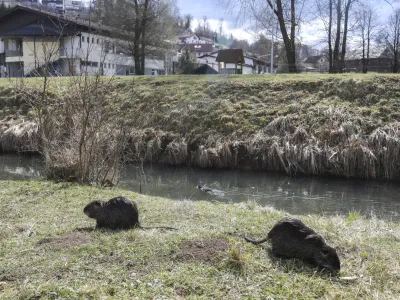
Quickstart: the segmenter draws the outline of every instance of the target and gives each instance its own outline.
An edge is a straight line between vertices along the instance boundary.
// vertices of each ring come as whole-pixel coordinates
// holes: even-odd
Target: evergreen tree
[[[193,74],[194,68],[195,70],[195,65],[194,60],[189,50],[187,48],[185,51],[179,59],[178,64],[178,68],[177,73],[180,74]]]
[[[2,15],[9,11],[10,9],[6,6],[4,2],[3,1],[0,5],[0,15]]]

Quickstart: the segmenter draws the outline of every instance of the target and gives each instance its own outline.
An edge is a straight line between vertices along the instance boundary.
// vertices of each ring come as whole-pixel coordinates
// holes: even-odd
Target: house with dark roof
[[[270,63],[254,57],[246,55],[243,55],[243,51],[240,49],[228,49],[233,51],[219,50],[205,55],[199,56],[197,59],[197,63],[202,64],[206,64],[211,67],[217,71],[222,72],[222,74],[260,74],[269,73]],[[232,53],[237,53],[240,55],[236,59],[231,56],[235,55]],[[217,58],[219,55],[221,61],[217,61]],[[223,52],[220,56],[221,51]]]
[[[216,58],[216,62],[218,63],[218,72],[221,74],[243,74],[243,66],[245,62],[245,61],[242,49],[225,49],[220,51],[219,50]]]
[[[317,56],[310,56],[306,58],[301,62],[301,66],[305,72],[328,72],[329,68],[329,64],[328,59],[325,55],[319,55]]]
[[[394,70],[394,55],[392,50],[386,45],[379,46],[375,45],[371,49],[369,55],[369,59],[363,60],[362,49],[357,49],[350,51],[346,54],[345,67],[346,72],[363,72],[364,68],[364,64],[367,71],[369,72],[388,73],[392,73]],[[400,60],[399,63],[400,66]]]
[[[17,6],[0,17],[0,37],[4,44],[4,52],[6,69],[9,77],[31,76],[38,71],[46,69],[56,74],[63,75],[87,74],[92,75],[96,74],[109,75],[134,75],[134,58],[124,54],[119,46],[127,41],[115,38],[111,28],[76,18],[69,18],[49,12],[22,6]],[[145,58],[145,75],[164,74],[164,60]]]
[[[188,50],[192,53],[196,53],[196,57],[202,56],[213,52],[213,45],[211,44],[183,44],[185,45],[180,45],[179,53],[184,53],[184,51]]]

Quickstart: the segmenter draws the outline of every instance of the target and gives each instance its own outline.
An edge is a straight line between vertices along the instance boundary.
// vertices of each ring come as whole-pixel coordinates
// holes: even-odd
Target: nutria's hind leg
[[[271,251],[272,255],[276,257],[284,259],[289,259],[293,257],[287,256],[281,253],[276,249],[272,248]]]
[[[96,229],[100,229],[105,227],[105,224],[101,222],[97,221],[96,224],[95,230]]]

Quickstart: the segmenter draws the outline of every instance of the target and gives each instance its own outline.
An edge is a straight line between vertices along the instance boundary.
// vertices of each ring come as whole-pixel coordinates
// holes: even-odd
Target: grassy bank
[[[250,233],[254,236],[264,236],[276,221],[283,217],[286,213],[258,206],[251,202],[236,205],[177,201],[134,194],[128,191],[116,190],[101,190],[95,188],[45,182],[26,182],[0,181],[0,299],[98,299],[102,298],[119,299],[192,299],[196,298],[217,299],[265,299],[269,296],[275,299],[397,299],[400,292],[400,225],[373,219],[365,219],[355,213],[342,217],[299,216],[304,222],[324,235],[330,243],[337,247],[342,263],[340,278],[318,273],[311,267],[299,261],[274,259],[269,253],[269,246],[261,247],[245,243],[242,239],[230,236],[228,232]],[[179,231],[145,230],[135,230],[116,232],[90,230],[95,222],[87,218],[82,211],[85,204],[93,199],[107,199],[121,194],[137,201],[143,226],[168,225],[178,227]]]
[[[248,168],[308,174],[396,180],[400,179],[400,133],[399,129],[400,113],[400,77],[396,75],[357,74],[329,75],[296,75],[260,76],[256,75],[242,76],[177,76],[153,77],[116,78],[108,92],[110,109],[121,109],[121,116],[131,128],[131,149],[148,161],[191,165],[203,167],[218,167]],[[25,122],[34,117],[20,97],[15,97],[7,81],[0,84],[0,106],[3,126],[0,133],[3,150],[12,150],[23,146],[21,141],[29,140],[35,128],[34,124]],[[61,99],[68,91],[67,87],[68,77],[51,81],[50,92]],[[40,79],[29,79],[32,85],[40,85]],[[18,115],[17,120],[9,120],[10,115]],[[26,128],[17,122],[24,119]]]

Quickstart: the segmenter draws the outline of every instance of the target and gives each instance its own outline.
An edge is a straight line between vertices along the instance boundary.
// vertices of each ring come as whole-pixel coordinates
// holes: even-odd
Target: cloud
[[[326,46],[325,40],[327,39],[326,34],[324,31],[324,25],[323,21],[319,19],[311,21],[302,23],[297,38],[302,42],[300,43],[306,44],[313,47],[322,48]]]
[[[257,39],[253,31],[248,30],[246,26],[239,27],[235,27],[233,23],[233,22],[228,21],[224,20],[222,23],[222,28],[223,34],[227,35],[231,35],[231,34],[237,39],[242,40],[246,40],[249,42],[253,42]],[[216,19],[208,19],[207,21],[209,25],[211,30],[218,32],[219,32],[220,20]],[[200,19],[194,18],[191,26],[192,30],[195,30],[198,26],[198,25],[203,23],[202,19]]]

